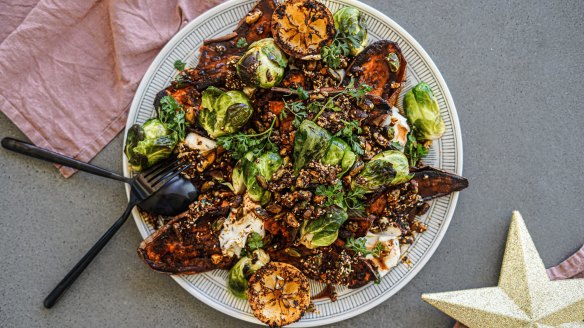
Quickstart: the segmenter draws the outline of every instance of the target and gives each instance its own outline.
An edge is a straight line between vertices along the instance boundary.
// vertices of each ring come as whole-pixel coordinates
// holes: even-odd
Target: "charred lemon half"
[[[332,43],[336,33],[332,14],[325,5],[315,0],[288,0],[277,7],[272,16],[272,33],[277,45],[288,55],[296,58],[305,59],[320,59],[320,54],[321,48]]]
[[[272,327],[279,327],[296,322],[300,319],[310,304],[310,291],[307,278],[296,268],[290,264],[279,262],[270,262],[254,273],[250,279],[248,285],[248,298],[250,306],[254,314],[259,320]]]

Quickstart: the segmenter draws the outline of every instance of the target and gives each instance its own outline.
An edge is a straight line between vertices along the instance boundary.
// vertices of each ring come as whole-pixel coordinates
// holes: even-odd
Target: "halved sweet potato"
[[[382,40],[374,43],[365,48],[362,52],[358,54],[348,68],[345,83],[349,82],[351,78],[354,78],[356,86],[366,84],[372,87],[370,94],[380,97],[387,101],[391,106],[395,106],[400,92],[405,81],[407,63],[399,47],[396,43],[386,40]]]
[[[218,239],[212,232],[210,223],[218,216],[209,214],[194,221],[188,217],[176,218],[160,228],[141,243],[138,249],[138,254],[154,271],[173,274],[191,274],[203,272],[215,269],[229,269],[236,260],[232,257],[223,256]]]
[[[228,62],[234,59],[234,57],[243,55],[247,49],[247,46],[237,46],[239,40],[242,38],[249,44],[264,38],[270,37],[271,33],[271,18],[276,6],[275,0],[260,0],[252,10],[239,23],[235,31],[229,35],[213,40],[207,40],[200,49],[201,55],[197,67],[185,70],[185,75],[184,82],[193,84],[198,90],[202,90],[212,85],[217,86],[225,83],[225,82],[230,75],[235,74],[234,70],[229,68]]]
[[[462,190],[468,187],[469,184],[467,179],[461,176],[434,168],[429,166],[424,167],[411,170],[415,176],[411,179],[418,183],[418,193],[425,201],[447,195],[453,192]]]

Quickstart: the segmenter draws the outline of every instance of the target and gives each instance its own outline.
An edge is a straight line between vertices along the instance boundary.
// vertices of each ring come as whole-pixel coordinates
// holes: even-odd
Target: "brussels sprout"
[[[414,176],[409,173],[409,166],[408,161],[405,155],[399,151],[395,150],[387,150],[376,155],[368,162],[366,163],[364,168],[354,180],[352,185],[353,189],[360,187],[369,192],[372,192],[383,186],[400,184],[408,181]]]
[[[338,238],[338,231],[341,226],[348,218],[348,214],[341,208],[337,206],[330,206],[324,215],[316,220],[309,223],[307,219],[300,229],[300,243],[311,249],[318,247],[329,246]]]
[[[361,52],[367,45],[367,30],[363,22],[360,11],[353,7],[344,7],[335,12],[333,17],[336,30],[342,34],[349,40],[348,44],[350,48],[350,53],[354,56]]]
[[[244,159],[240,159],[236,164],[232,172],[232,189],[235,194],[243,194],[245,191],[245,179],[243,174],[242,163]]]
[[[339,175],[342,175],[350,169],[356,160],[356,156],[347,143],[341,139],[337,137],[333,137],[329,147],[323,158],[322,163],[330,165],[339,165],[342,170]]]
[[[310,161],[313,160],[319,160],[323,158],[330,145],[332,137],[327,131],[312,121],[308,120],[304,120],[300,125],[295,135],[293,155],[294,159],[294,172],[298,173],[300,169]]]
[[[405,94],[403,100],[403,107],[407,117],[412,126],[414,135],[417,139],[422,141],[429,140],[434,140],[439,138],[445,133],[445,126],[441,116],[438,104],[429,85],[424,82],[421,82]]]
[[[266,38],[255,42],[250,45],[247,51],[238,62],[236,67],[239,77],[246,83],[253,86],[263,88],[270,88],[278,84],[282,79],[288,62],[286,56],[276,45],[272,38]]]
[[[132,170],[136,171],[140,171],[151,166],[160,161],[170,156],[178,141],[178,137],[175,131],[168,130],[162,122],[155,118],[149,120],[142,126],[136,124],[131,127],[128,131],[125,148],[125,153]]]
[[[241,91],[234,90],[226,92],[214,87],[208,87],[202,94],[201,110],[199,116],[199,123],[213,139],[214,138],[236,132],[245,125],[253,113],[253,109],[248,97]]]
[[[242,188],[242,183],[244,184],[248,194],[251,199],[256,202],[260,202],[262,205],[267,203],[271,197],[271,193],[262,186],[258,180],[269,181],[274,173],[282,166],[283,161],[279,154],[274,152],[269,152],[265,153],[256,159],[253,159],[253,153],[249,152],[236,165],[240,165],[241,168],[234,168],[234,172],[232,176],[234,190],[238,191]]]
[[[229,291],[235,296],[242,299],[247,299],[248,281],[252,274],[270,261],[269,255],[259,248],[253,252],[249,258],[249,256],[243,257],[230,269],[227,279],[227,286]]]

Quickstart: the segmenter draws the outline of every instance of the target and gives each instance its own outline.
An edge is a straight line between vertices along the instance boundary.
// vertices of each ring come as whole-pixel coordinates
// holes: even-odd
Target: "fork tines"
[[[193,164],[186,161],[179,161],[181,162],[175,161],[173,166],[168,166],[166,170],[163,170],[154,176],[148,178],[148,182],[153,189],[156,190],[160,189],[170,182],[173,178],[177,176],[188,168]]]

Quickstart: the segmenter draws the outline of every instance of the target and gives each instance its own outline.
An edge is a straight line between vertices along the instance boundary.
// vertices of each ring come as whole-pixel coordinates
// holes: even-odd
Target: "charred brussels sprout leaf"
[[[300,125],[295,135],[293,155],[294,159],[294,172],[298,173],[300,169],[310,161],[313,160],[318,160],[322,159],[330,145],[332,138],[328,131],[322,128],[312,121],[308,120],[304,120]]]
[[[245,83],[256,87],[265,88],[270,88],[276,85],[282,80],[288,61],[285,54],[277,46],[272,38],[267,38],[255,42],[250,45],[247,51],[238,62],[236,67],[238,75]]]
[[[407,116],[408,121],[412,124],[414,134],[417,139],[422,141],[439,139],[444,134],[445,130],[445,126],[441,116],[438,104],[429,85],[424,82],[421,82],[405,94],[403,100],[403,106]]]
[[[267,182],[271,180],[272,175],[281,167],[283,161],[279,154],[272,152],[268,152],[255,159],[253,153],[249,152],[237,163],[232,176],[234,189],[238,191],[246,187],[249,197],[254,201],[265,205],[269,200],[272,194],[262,186],[261,181]]]
[[[337,165],[341,167],[340,175],[342,175],[350,169],[356,160],[356,156],[349,145],[344,141],[340,138],[334,137],[331,141],[330,145],[323,158],[322,163],[330,165]]]
[[[242,299],[247,299],[248,281],[252,274],[270,261],[269,257],[262,249],[255,250],[250,256],[242,257],[229,271],[227,279],[227,286],[230,292],[235,296]]]
[[[363,50],[367,44],[367,30],[363,21],[360,11],[353,7],[344,7],[335,12],[333,16],[335,27],[338,33],[337,38],[345,42],[348,46],[350,50],[350,54],[354,56]]]
[[[409,164],[405,155],[399,151],[393,150],[387,150],[376,155],[366,164],[364,168],[353,182],[352,189],[361,188],[369,192],[372,192],[383,186],[396,185],[409,181],[413,176],[409,173]]]
[[[247,96],[243,92],[234,90],[226,92],[214,87],[209,87],[203,92],[201,106],[201,111],[199,117],[199,123],[207,132],[212,138],[216,138],[225,135],[231,134],[236,132],[244,126],[252,115],[253,111],[251,104]]]
[[[142,126],[136,124],[131,127],[128,132],[125,148],[125,153],[128,158],[128,161],[134,171],[140,171],[151,166],[160,161],[170,156],[178,141],[177,133],[166,128],[164,124],[157,119],[150,119]]]
[[[348,218],[348,214],[341,208],[337,206],[330,206],[324,215],[315,221],[305,221],[300,231],[301,236],[300,239],[300,243],[307,247],[312,249],[331,245],[338,237],[338,231],[341,226]]]

